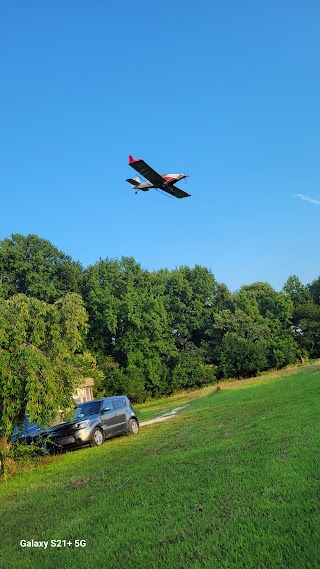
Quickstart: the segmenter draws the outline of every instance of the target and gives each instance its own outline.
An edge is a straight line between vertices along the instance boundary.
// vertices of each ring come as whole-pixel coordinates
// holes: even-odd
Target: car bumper
[[[86,429],[79,429],[71,432],[54,434],[56,433],[49,434],[48,441],[48,445],[65,448],[79,447],[81,446],[90,444],[91,440],[91,432]]]

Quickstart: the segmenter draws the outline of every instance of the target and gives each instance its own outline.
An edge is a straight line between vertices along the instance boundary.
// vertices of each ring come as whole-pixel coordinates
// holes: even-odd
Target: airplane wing
[[[167,192],[168,194],[180,199],[181,198],[189,197],[191,196],[190,194],[185,192],[179,188],[173,185],[169,185],[167,186],[162,186],[161,190]]]
[[[156,187],[162,187],[164,180],[160,174],[159,174],[141,159],[135,160],[130,156],[129,159],[129,165],[133,168],[139,173]]]

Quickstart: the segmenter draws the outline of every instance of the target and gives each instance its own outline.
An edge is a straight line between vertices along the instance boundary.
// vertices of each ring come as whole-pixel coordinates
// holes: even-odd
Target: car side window
[[[113,400],[113,408],[115,409],[119,409],[124,407],[125,405],[124,399],[120,399],[116,400]]]
[[[113,406],[112,405],[112,401],[108,400],[104,400],[103,404],[102,409],[105,410],[109,408],[111,410]]]

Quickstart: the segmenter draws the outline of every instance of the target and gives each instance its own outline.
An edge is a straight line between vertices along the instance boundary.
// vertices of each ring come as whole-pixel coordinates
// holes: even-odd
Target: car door
[[[124,398],[120,398],[112,401],[113,407],[116,414],[115,413],[116,421],[116,431],[117,433],[121,433],[126,432],[127,428],[126,419],[126,414],[127,408],[126,401]]]
[[[112,400],[104,400],[101,411],[101,425],[103,429],[105,438],[109,438],[115,435],[118,431],[118,415],[116,410],[113,406]]]

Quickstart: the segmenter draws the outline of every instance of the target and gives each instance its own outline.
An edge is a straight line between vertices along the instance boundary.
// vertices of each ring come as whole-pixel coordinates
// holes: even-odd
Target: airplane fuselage
[[[188,176],[185,174],[163,174],[162,176],[166,182],[166,183],[170,184],[175,183],[180,180],[185,178]]]
[[[148,191],[151,188],[157,188],[161,189],[164,186],[171,185],[177,182],[182,179],[184,179],[188,176],[185,174],[163,174],[161,175],[164,181],[162,185],[155,185],[150,182],[143,182],[135,186],[136,189],[140,189],[144,191]]]

